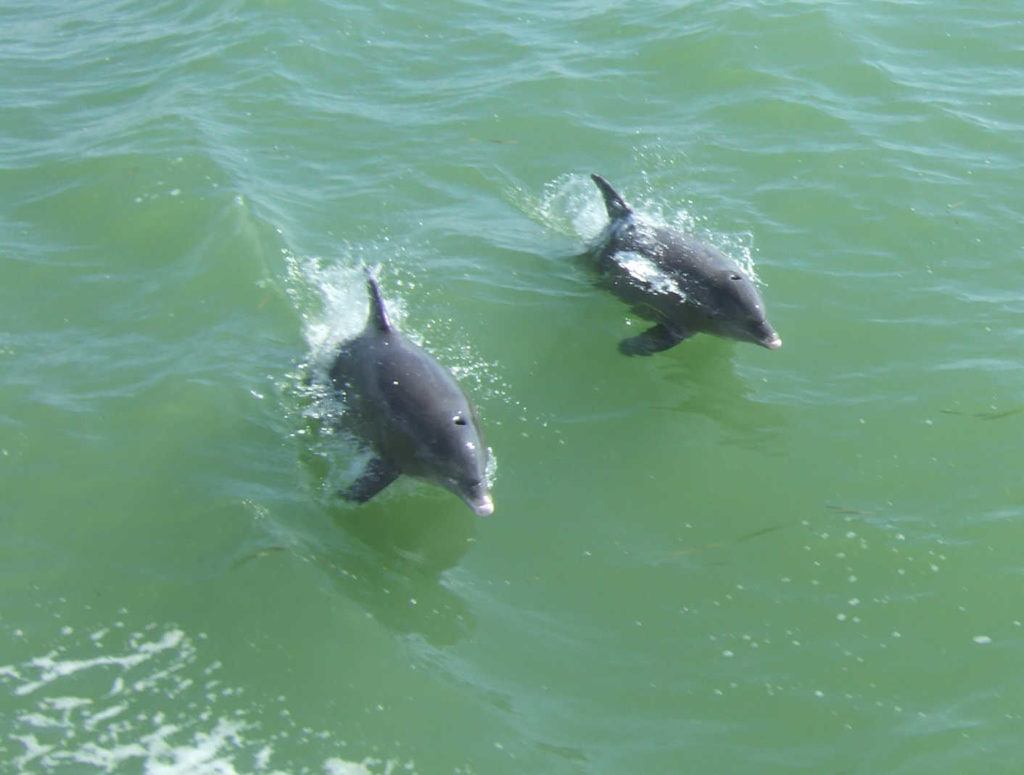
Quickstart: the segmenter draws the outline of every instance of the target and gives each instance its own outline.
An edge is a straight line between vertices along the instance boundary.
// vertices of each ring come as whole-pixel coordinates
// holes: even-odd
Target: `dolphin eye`
[[[453,421],[456,425],[465,426],[467,422],[466,418],[462,415],[456,415],[453,419]]]
[[[734,273],[730,275],[730,279],[734,281],[738,281],[742,279],[742,276],[737,273]]]

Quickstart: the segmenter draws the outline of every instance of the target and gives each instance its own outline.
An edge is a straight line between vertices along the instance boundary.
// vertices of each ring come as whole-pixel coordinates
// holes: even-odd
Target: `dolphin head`
[[[720,335],[737,340],[751,342],[772,350],[780,349],[783,341],[767,319],[763,300],[755,284],[748,274],[739,265],[733,265],[716,272],[710,290],[705,299],[705,312],[710,321],[710,329]]]
[[[490,452],[483,441],[475,411],[461,394],[448,396],[453,400],[437,402],[430,411],[418,414],[415,438],[415,463],[409,466],[409,472],[440,485],[457,495],[479,516],[488,516],[494,512],[494,503],[489,491],[487,472]]]
[[[486,478],[473,482],[460,482],[450,489],[457,495],[479,516],[490,516],[494,511],[494,504],[493,499],[487,487]]]
[[[490,516],[494,510],[494,503],[489,491],[487,476],[489,452],[482,439],[475,413],[468,404],[454,411],[448,419],[449,427],[439,429],[433,451],[434,464],[439,474],[438,482],[458,496],[479,516]]]

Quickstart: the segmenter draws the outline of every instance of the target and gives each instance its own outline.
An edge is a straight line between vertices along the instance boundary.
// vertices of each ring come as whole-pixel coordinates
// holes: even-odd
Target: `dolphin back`
[[[392,331],[392,325],[388,316],[380,291],[377,279],[372,269],[366,268],[367,286],[370,298],[370,311],[368,321],[368,326],[371,326],[377,330],[383,332]]]
[[[633,211],[622,198],[603,177],[595,173],[590,176],[603,195],[608,215],[613,220],[631,215]]]

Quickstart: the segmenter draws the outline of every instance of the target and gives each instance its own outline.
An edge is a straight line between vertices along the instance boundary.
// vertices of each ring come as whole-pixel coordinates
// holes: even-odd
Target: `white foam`
[[[218,661],[201,666],[196,646],[181,628],[151,624],[143,630],[154,633],[148,638],[137,632],[102,630],[111,642],[110,653],[96,655],[99,640],[89,635],[75,636],[70,628],[61,629],[56,645],[44,654],[0,668],[0,688],[9,692],[13,702],[8,710],[8,740],[14,771],[127,771],[158,775],[234,775],[238,773],[284,773],[307,768],[312,762],[283,761],[269,742],[279,736],[260,739],[260,725],[249,718],[264,709],[252,712],[233,703],[229,714],[223,714],[217,706],[221,696],[238,697],[242,690],[211,680],[204,685],[198,677],[219,670]],[[394,772],[399,766],[399,761],[369,758],[352,762],[332,755],[322,760],[323,772],[356,775]],[[96,686],[94,675],[113,677],[111,691],[90,696],[79,696],[83,686]],[[292,736],[331,742],[332,734],[303,728]],[[221,691],[212,700],[202,693],[215,682]],[[401,766],[414,771],[412,761]]]
[[[53,653],[32,659],[31,666],[40,670],[39,680],[21,685],[14,692],[19,695],[29,694],[59,679],[69,676],[81,671],[99,667],[117,666],[123,668],[130,668],[149,660],[154,653],[178,647],[184,634],[178,630],[166,632],[160,641],[141,644],[135,653],[119,656],[104,656],[83,660],[56,660]]]
[[[336,758],[331,758],[324,762],[324,771],[326,775],[370,775],[371,772],[363,762],[351,762]]]

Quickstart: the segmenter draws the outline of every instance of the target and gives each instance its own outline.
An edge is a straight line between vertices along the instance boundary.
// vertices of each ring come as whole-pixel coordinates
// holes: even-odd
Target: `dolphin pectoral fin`
[[[655,325],[638,335],[624,339],[619,344],[619,351],[629,356],[647,356],[670,348],[692,335],[692,333],[671,328],[659,323]]]
[[[399,469],[381,458],[373,458],[368,464],[361,476],[348,488],[340,493],[344,499],[360,503],[364,503],[372,498],[394,481],[402,473]]]

